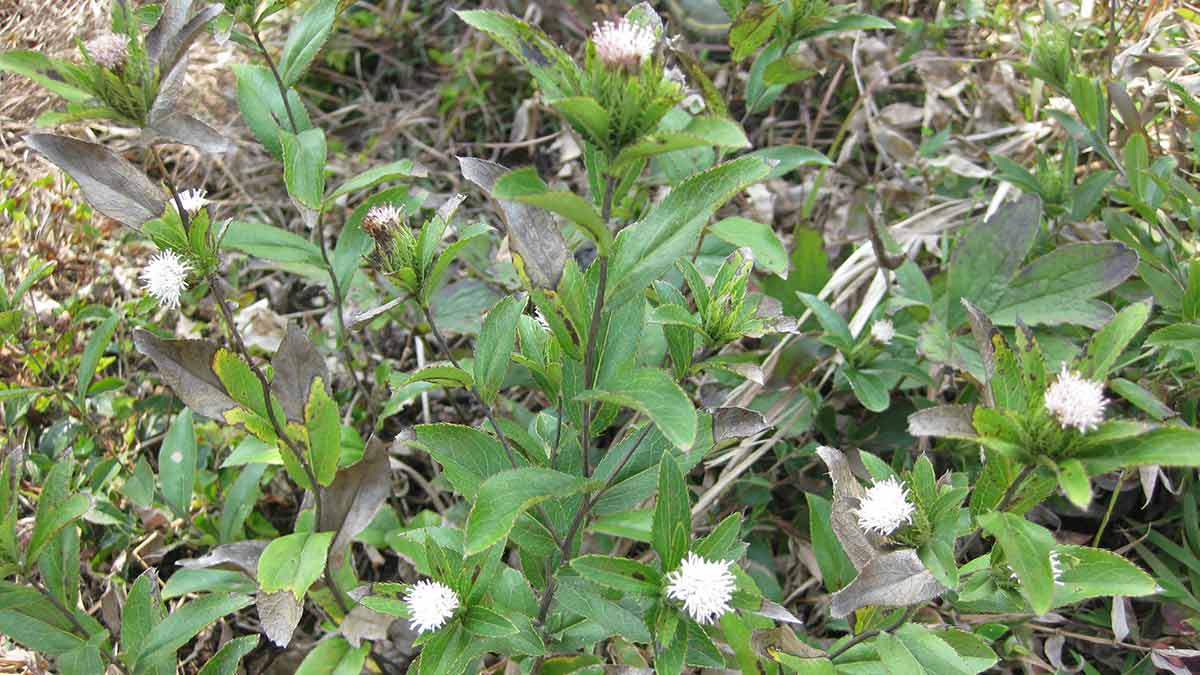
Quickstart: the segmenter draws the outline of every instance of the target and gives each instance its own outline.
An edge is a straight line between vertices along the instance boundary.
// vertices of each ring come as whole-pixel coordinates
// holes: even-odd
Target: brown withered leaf
[[[340,626],[341,633],[352,646],[357,648],[363,640],[380,640],[388,637],[388,629],[396,617],[378,612],[360,604],[352,609]]]
[[[237,404],[227,393],[212,368],[213,358],[219,348],[217,344],[206,340],[193,340],[161,339],[147,331],[139,329],[134,332],[134,344],[139,352],[149,357],[155,363],[163,380],[185,404],[196,413],[214,419],[223,420],[225,412],[236,408]]]
[[[321,490],[323,507],[318,531],[336,531],[335,536],[329,550],[329,567],[334,568],[340,566],[345,554],[346,547],[354,537],[365,529],[385,502],[392,489],[392,477],[386,446],[376,436],[367,441],[363,458],[351,467],[339,470],[330,486]]]
[[[723,407],[712,410],[712,416],[713,434],[714,442],[743,438],[754,435],[771,428],[764,416],[759,412],[739,407]]]
[[[24,136],[25,142],[75,179],[89,204],[105,215],[131,227],[139,227],[145,222],[162,214],[166,204],[166,194],[139,169],[101,145],[55,134],[32,133]]]
[[[969,405],[940,405],[915,412],[908,417],[908,434],[915,436],[925,436],[967,439],[972,439],[978,437],[972,423],[974,407]]]
[[[866,564],[852,582],[832,596],[831,613],[834,618],[841,618],[861,607],[869,605],[899,607],[921,604],[939,596],[947,590],[924,566],[913,549],[902,549],[881,554]]]
[[[328,393],[330,389],[330,380],[325,362],[302,330],[293,326],[288,328],[285,335],[272,359],[273,378],[271,384],[272,391],[278,399],[288,419],[302,423],[304,417],[304,407],[308,399],[312,383],[318,376],[324,383]]]
[[[496,200],[502,210],[512,251],[521,258],[525,274],[536,287],[551,290],[557,288],[568,254],[566,243],[551,213],[546,210],[512,201]],[[466,179],[478,186],[490,195],[498,178],[508,172],[507,168],[499,164],[478,158],[458,157],[461,172]]]
[[[858,524],[857,511],[860,501],[865,495],[865,490],[854,476],[846,456],[840,450],[823,446],[817,449],[817,453],[827,466],[833,485],[833,501],[831,507],[831,527],[854,567],[861,572],[883,549],[883,542],[878,536],[863,531]]]
[[[290,590],[284,590],[272,593],[257,593],[256,604],[262,630],[269,640],[279,647],[286,647],[290,642],[293,634],[303,614],[303,604],[298,601]]]
[[[216,568],[237,570],[246,573],[251,579],[256,579],[259,559],[270,542],[266,540],[248,540],[218,545],[199,558],[179,560],[176,564],[181,567],[192,569]]]

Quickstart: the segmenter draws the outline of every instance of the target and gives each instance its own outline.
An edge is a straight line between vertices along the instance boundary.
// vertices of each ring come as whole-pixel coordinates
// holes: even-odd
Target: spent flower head
[[[190,217],[198,213],[200,209],[204,208],[209,202],[206,198],[206,191],[201,188],[197,188],[183,191],[179,193],[179,202]],[[173,205],[175,200],[172,200]]]
[[[1070,371],[1064,362],[1059,378],[1047,388],[1044,399],[1046,408],[1063,428],[1074,427],[1082,433],[1095,429],[1104,419],[1104,409],[1107,401],[1103,396],[1103,383],[1083,378],[1078,372]]]
[[[890,344],[896,334],[893,322],[887,319],[880,319],[873,322],[870,329],[871,338],[876,342],[883,345]]]
[[[104,32],[93,38],[84,45],[87,53],[95,63],[110,70],[118,70],[125,64],[129,51],[129,39],[127,35],[110,32]]]
[[[701,624],[711,623],[731,609],[730,604],[736,581],[730,569],[731,561],[710,561],[690,551],[687,558],[683,560],[679,568],[667,574],[668,585],[665,591],[668,597],[682,602],[685,610],[695,621]]]
[[[657,43],[657,37],[652,28],[640,23],[622,18],[616,21],[606,21],[594,25],[592,36],[597,56],[609,67],[637,67],[652,54]]]
[[[382,204],[370,208],[364,216],[362,222],[362,229],[378,241],[381,236],[386,237],[396,228],[404,223],[404,210],[391,204]]]
[[[877,481],[867,491],[860,503],[857,513],[859,526],[864,530],[886,536],[891,535],[903,525],[911,523],[916,508],[908,501],[908,492],[903,482],[893,476],[881,481]]]
[[[179,307],[181,295],[187,288],[187,277],[192,267],[172,250],[164,250],[153,256],[139,276],[143,284],[143,288],[163,307],[173,309]]]
[[[420,633],[439,629],[453,616],[454,612],[459,606],[459,599],[452,589],[440,582],[426,579],[412,586],[405,600],[410,613],[410,627]]]

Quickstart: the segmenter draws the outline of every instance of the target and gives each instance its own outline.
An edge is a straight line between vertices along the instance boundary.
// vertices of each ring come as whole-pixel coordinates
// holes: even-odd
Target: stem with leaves
[[[85,641],[90,641],[92,636],[82,624],[71,610],[66,606],[40,582],[34,579],[30,579],[31,585],[37,589],[47,600],[72,626],[72,631]],[[130,674],[125,665],[108,652],[102,649],[98,650],[104,661],[126,675]]]

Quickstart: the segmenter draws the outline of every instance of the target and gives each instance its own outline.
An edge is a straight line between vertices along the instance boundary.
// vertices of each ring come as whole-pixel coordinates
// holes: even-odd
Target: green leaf
[[[608,142],[611,119],[610,115],[594,98],[583,96],[573,96],[548,100],[546,104],[558,111],[576,131],[588,141],[598,146],[604,146]]]
[[[384,165],[373,167],[342,183],[325,199],[326,209],[339,197],[361,191],[383,182],[412,177],[424,177],[429,174],[425,168],[410,159],[401,159]]]
[[[428,366],[412,373],[403,381],[404,385],[416,382],[427,382],[441,386],[453,386],[471,388],[474,381],[472,375],[468,372],[452,365],[444,364]]]
[[[928,672],[921,665],[913,654],[899,638],[889,633],[883,633],[876,638],[875,645],[881,661],[886,664],[886,671],[891,675],[924,675]]]
[[[814,315],[828,338],[828,342],[844,353],[853,350],[854,339],[847,322],[834,310],[826,303],[815,295],[801,292],[797,294],[801,300]]]
[[[691,401],[675,381],[666,372],[653,368],[638,368],[625,376],[606,382],[606,389],[580,393],[577,400],[598,400],[637,410],[650,418],[669,441],[682,450],[689,450],[695,441],[697,429],[697,416]]]
[[[326,41],[332,29],[337,13],[339,0],[319,0],[304,15],[297,24],[290,28],[287,41],[278,64],[280,75],[285,85],[292,86],[298,82]]]
[[[185,408],[173,421],[160,447],[158,458],[162,494],[165,501],[177,517],[186,518],[190,512],[197,465],[197,445],[191,409]]]
[[[325,134],[321,129],[309,129],[296,135],[283,131],[279,134],[282,144],[285,181],[289,195],[303,205],[313,210],[321,209],[325,186],[325,168],[327,153]]]
[[[974,671],[968,668],[966,663],[960,656],[957,651],[928,628],[922,625],[909,622],[895,630],[894,634],[927,672],[939,675],[973,675]]]
[[[651,533],[651,541],[662,562],[662,568],[666,571],[676,570],[688,551],[691,526],[690,500],[684,475],[678,465],[669,453],[664,453],[660,461],[658,489]]]
[[[619,592],[653,596],[658,594],[661,589],[662,579],[661,575],[651,567],[635,560],[602,555],[582,555],[571,560],[570,565],[582,577],[597,584]]]
[[[233,249],[266,260],[285,263],[299,263],[320,268],[325,266],[318,247],[308,240],[293,233],[271,225],[235,220],[229,223],[221,243],[222,248]]]
[[[100,359],[108,347],[121,317],[120,313],[112,312],[96,329],[89,340],[79,363],[76,393],[80,401],[84,398],[93,379]]]
[[[1145,345],[1167,347],[1187,350],[1195,353],[1200,353],[1200,324],[1192,323],[1176,323],[1154,331],[1147,338]]]
[[[998,660],[997,656],[988,645],[986,641],[977,634],[958,629],[949,628],[945,629],[932,629],[931,632],[954,649],[969,673],[980,673],[986,671],[994,666]]]
[[[1120,396],[1153,418],[1159,421],[1164,421],[1177,415],[1177,413],[1165,404],[1153,393],[1134,382],[1121,378],[1115,378],[1109,381],[1109,387]]]
[[[511,171],[500,178],[496,183],[492,192],[493,197],[528,204],[558,214],[579,225],[596,244],[600,255],[607,255],[612,245],[612,236],[607,225],[591,203],[572,192],[550,190],[549,186],[540,178],[533,166]]]
[[[800,167],[813,165],[824,166],[834,166],[834,162],[821,152],[810,147],[797,145],[779,145],[754,151],[744,156],[762,159],[770,164],[770,169],[767,178],[780,178]]]
[[[354,647],[342,636],[334,635],[323,640],[307,654],[296,671],[296,675],[359,675],[371,650],[371,643],[365,642],[358,647]]]
[[[1125,308],[1095,334],[1089,343],[1080,369],[1083,376],[1090,379],[1104,381],[1121,354],[1125,350],[1149,317],[1150,305],[1145,303],[1133,303]]]
[[[71,461],[62,461],[54,464],[43,484],[43,491],[37,503],[33,530],[26,548],[26,565],[31,564],[37,561],[44,547],[54,539],[60,531],[85,514],[92,506],[91,501],[87,495],[79,493],[67,495],[74,466]]]
[[[153,660],[157,653],[164,650],[173,652],[189,642],[206,627],[222,617],[244,608],[253,602],[252,597],[241,594],[213,593],[199,597],[173,609],[164,620],[153,628],[143,641],[141,651],[135,663],[134,671],[138,670],[137,665]]]
[[[220,543],[228,543],[242,538],[244,523],[254,508],[260,494],[259,483],[267,467],[267,463],[247,463],[239,473],[237,478],[225,492],[217,530]],[[246,437],[251,440],[257,440],[250,437]]]
[[[560,577],[556,598],[561,605],[571,612],[581,615],[602,628],[605,633],[619,635],[631,641],[646,643],[652,640],[644,619],[620,605],[604,597],[592,586],[579,577]]]
[[[259,640],[258,635],[249,635],[232,639],[225,643],[205,664],[197,675],[236,675],[242,658],[243,658],[257,647]]]
[[[769,650],[771,657],[785,668],[787,672],[794,673],[798,675],[835,675],[836,671],[832,661],[826,658],[808,657],[800,657],[771,648]]]
[[[1017,318],[1029,325],[1055,325],[1067,323],[1098,327],[1111,317],[1111,308],[1090,299],[1117,286],[1133,273],[1139,261],[1133,250],[1118,242],[1066,244],[1035,260],[1015,277],[996,301],[981,305],[997,325],[1015,325]]]
[[[1159,591],[1156,579],[1136,565],[1118,554],[1108,550],[1079,546],[1060,546],[1055,549],[1064,568],[1059,580],[1063,584],[1056,589],[1055,604],[1059,606],[1075,603],[1088,598],[1116,596],[1137,597],[1152,595]]]
[[[517,516],[529,508],[548,499],[571,496],[584,490],[588,484],[585,479],[545,468],[525,467],[501,472],[486,479],[481,486],[467,520],[464,554],[468,556],[477,554],[503,540],[514,526]]]
[[[470,426],[442,424],[419,425],[415,427],[416,445],[428,452],[442,467],[446,478],[455,491],[468,500],[477,500],[478,491],[485,480],[512,467],[500,442],[492,437]],[[523,462],[523,457],[517,455],[518,462]]]
[[[770,226],[740,217],[731,217],[720,220],[709,228],[713,235],[733,245],[749,247],[753,254],[755,265],[766,271],[786,278],[788,274],[788,254],[781,240]]]
[[[772,35],[779,18],[779,5],[772,3],[753,2],[745,7],[735,18],[729,30],[729,44],[733,51],[733,61],[738,62],[743,60],[762,46]]]
[[[261,593],[270,593],[286,590],[291,592],[298,601],[302,601],[308,589],[323,573],[328,549],[334,535],[333,531],[316,533],[302,531],[274,539],[263,552],[259,559],[257,579]]]
[[[58,71],[60,67],[56,61],[38,51],[17,49],[0,52],[0,70],[11,72],[29,78],[50,91],[73,103],[83,103],[92,98],[91,94],[65,82],[62,76]]]
[[[517,324],[525,303],[510,295],[503,298],[491,309],[484,321],[475,345],[474,379],[480,398],[485,406],[493,403],[506,375],[515,345]]]
[[[1082,462],[1091,476],[1128,467],[1151,465],[1193,467],[1200,466],[1200,430],[1172,426],[1159,428],[1144,434],[1112,443],[1081,449],[1074,456]]]
[[[831,525],[832,519],[832,505],[830,500],[812,493],[805,493],[809,511],[809,537],[812,543],[814,556],[821,572],[823,583],[827,591],[836,592],[853,580],[856,570],[839,542]]]
[[[1049,611],[1053,604],[1055,585],[1049,554],[1054,546],[1054,540],[1049,531],[1012,513],[994,511],[978,516],[978,521],[983,528],[994,537],[1004,553],[1005,559],[1019,579],[1021,593],[1030,604],[1035,614],[1042,615]]]
[[[850,385],[856,397],[864,407],[873,412],[882,412],[890,406],[890,396],[884,380],[874,371],[866,370],[861,370],[846,366],[842,371]]]
[[[768,174],[768,166],[759,160],[742,158],[725,163],[689,178],[677,187],[643,220],[622,230],[615,242],[606,294],[609,306],[620,306],[641,294],[650,283],[672,268],[677,258],[691,251],[707,219],[718,207],[751,184],[763,179]]]
[[[13,641],[33,650],[52,656],[65,654],[85,644],[81,638],[70,632],[59,628],[34,617],[15,610],[0,610],[0,632]]]
[[[1082,463],[1074,458],[1058,463],[1057,468],[1059,485],[1070,501],[1080,509],[1086,509],[1092,498],[1092,492],[1089,477]]]
[[[740,125],[728,118],[711,115],[694,117],[682,130],[660,132],[649,136],[642,140],[624,147],[613,161],[609,169],[614,174],[635,167],[641,161],[654,156],[685,149],[701,147],[716,147],[726,149],[739,149],[751,146]]]
[[[518,632],[518,627],[512,622],[496,611],[479,605],[469,607],[464,617],[463,626],[466,631],[482,638],[503,638]]]
[[[1002,204],[992,217],[971,227],[957,243],[951,255],[947,277],[947,292],[942,314],[946,319],[946,326],[951,329],[957,328],[967,317],[960,300],[965,297],[989,314],[1005,291],[1011,279],[1031,249],[1038,230],[1042,209],[1040,199],[1034,195],[1025,195],[1019,200]]]
[[[519,61],[535,79],[549,101],[573,95],[580,90],[579,82],[583,74],[571,57],[546,35],[517,18],[501,12],[485,10],[456,11],[459,18],[471,26],[487,33]]]
[[[258,140],[277,159],[283,159],[280,123],[287,124],[287,132],[309,130],[312,125],[302,101],[294,89],[289,88],[287,95],[288,105],[286,109],[271,71],[265,66],[242,64],[233,64],[232,68],[237,80],[237,94],[240,111],[246,124]],[[291,129],[287,109],[292,111],[299,129]]]
[[[336,473],[340,456],[340,444],[341,428],[338,406],[326,391],[324,383],[318,376],[312,380],[307,404],[305,408],[305,421],[310,455],[309,460],[317,481],[321,486],[330,486]]]

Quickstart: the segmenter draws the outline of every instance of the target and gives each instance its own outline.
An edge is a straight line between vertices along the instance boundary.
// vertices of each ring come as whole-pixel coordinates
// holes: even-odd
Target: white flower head
[[[178,308],[183,291],[187,289],[187,277],[192,268],[188,263],[173,251],[164,250],[153,256],[139,276],[146,291],[163,307],[170,309]]]
[[[908,500],[908,491],[903,482],[893,476],[881,481],[877,481],[866,492],[857,511],[858,524],[864,531],[873,532],[886,536],[891,534],[905,524],[911,523],[915,508]]]
[[[1074,427],[1081,432],[1086,432],[1094,429],[1104,421],[1104,409],[1107,401],[1103,396],[1103,383],[1085,379],[1076,372],[1069,371],[1065,362],[1057,380],[1047,388],[1044,399],[1046,408],[1057,420],[1062,428]]]
[[[731,561],[711,561],[690,552],[678,568],[667,575],[668,586],[665,591],[668,597],[682,602],[685,610],[694,620],[701,624],[711,623],[731,609],[729,602],[734,592],[736,580],[730,569]]]
[[[890,344],[896,334],[893,322],[887,319],[880,319],[873,322],[870,329],[871,337],[875,342],[885,345]]]
[[[209,202],[206,198],[206,190],[198,188],[182,191],[179,195],[179,201],[182,205],[183,209],[188,213],[189,217],[198,213],[200,209],[204,208]]]
[[[657,43],[657,37],[653,29],[643,24],[622,18],[615,22],[608,21],[594,25],[592,39],[598,56],[606,65],[614,67],[636,67],[651,55]]]
[[[88,54],[95,63],[110,70],[115,70],[123,66],[128,56],[129,36],[110,32],[104,32],[90,40],[84,45]]]
[[[431,580],[423,580],[412,586],[405,600],[411,616],[410,627],[420,633],[439,629],[452,617],[459,604],[459,600],[454,591],[444,584]]]
[[[393,227],[398,226],[404,222],[404,210],[391,204],[383,204],[372,207],[368,210],[363,219],[364,230],[373,231],[385,231]]]

